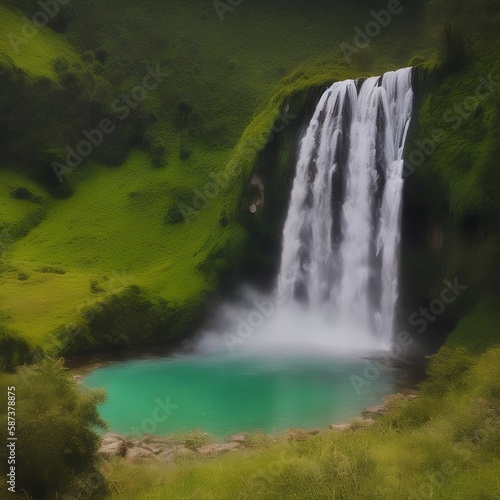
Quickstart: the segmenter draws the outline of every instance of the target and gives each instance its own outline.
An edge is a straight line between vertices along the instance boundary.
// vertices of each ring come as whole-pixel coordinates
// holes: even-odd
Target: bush
[[[162,346],[170,345],[191,333],[198,327],[203,314],[204,296],[195,302],[172,306],[160,297],[147,295],[137,286],[131,285],[117,293],[105,296],[82,312],[80,323],[73,328],[60,327],[52,333],[59,348],[57,352],[62,355],[78,355],[97,352],[104,352],[120,348]]]
[[[36,269],[37,272],[52,274],[56,274],[63,275],[67,272],[63,269],[58,267],[52,266],[46,266]]]
[[[96,61],[94,52],[91,50],[85,50],[81,55],[82,62],[83,61],[89,63],[93,63]]]
[[[198,429],[188,434],[185,439],[184,442],[185,447],[191,450],[196,451],[201,447],[206,444],[210,443],[210,435],[203,431]]]
[[[69,64],[67,60],[61,57],[57,57],[59,58],[56,58],[53,64],[54,71],[59,75],[64,73],[68,71],[69,69]]]
[[[101,439],[92,429],[104,428],[105,424],[98,415],[97,405],[105,401],[104,391],[88,391],[74,381],[64,367],[62,360],[44,359],[36,366],[20,368],[17,377],[8,385],[15,386],[16,402],[16,434],[22,438],[17,441],[16,452],[16,491],[24,491],[31,498],[43,499],[62,498],[58,495],[68,493],[79,499],[82,493],[78,487],[87,479],[92,476],[94,487],[103,493],[104,481],[100,473],[96,453]],[[2,402],[2,441],[7,428],[6,405],[6,390],[1,394]],[[0,455],[3,464],[7,463],[7,447],[3,446]]]
[[[433,405],[428,403],[430,402],[424,398],[421,398],[411,401],[404,399],[396,399],[392,401],[389,407],[391,411],[380,420],[381,425],[386,428],[391,427],[397,429],[402,429],[422,426],[430,420],[434,411]]]
[[[37,208],[26,215],[22,221],[13,224],[8,227],[6,233],[7,233],[7,237],[13,240],[17,240],[22,238],[26,236],[30,231],[41,223],[45,218],[47,214],[46,210],[43,208]]]
[[[169,225],[173,225],[181,223],[185,221],[184,215],[183,214],[181,210],[177,204],[173,204],[168,208],[167,213],[164,220],[165,224]]]
[[[39,203],[42,201],[41,198],[35,195],[28,189],[22,186],[16,186],[10,189],[10,194],[12,198],[20,200],[24,200],[31,201],[35,203]]]
[[[166,164],[166,150],[164,146],[160,145],[155,145],[151,150],[151,162],[153,166],[157,168],[164,167]]]
[[[467,383],[467,377],[469,372],[475,361],[474,357],[470,355],[464,347],[451,348],[447,346],[443,346],[438,353],[430,357],[430,362],[427,370],[427,374],[429,378],[421,389],[426,393],[438,396],[442,396],[450,391],[464,389]]]
[[[179,153],[179,157],[182,161],[186,161],[191,157],[192,153],[192,151],[185,146],[181,146],[180,149]]]
[[[31,346],[27,341],[19,337],[13,332],[9,330],[4,326],[0,324],[0,371],[12,371],[16,366],[30,361],[31,357]]]
[[[104,289],[100,286],[98,281],[94,279],[90,279],[90,288],[93,293],[99,293],[104,292]]]

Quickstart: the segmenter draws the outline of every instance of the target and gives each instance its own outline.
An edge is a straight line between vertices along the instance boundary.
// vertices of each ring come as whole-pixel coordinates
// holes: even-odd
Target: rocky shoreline
[[[201,433],[194,437],[182,438],[178,436],[145,436],[141,438],[132,438],[113,433],[107,433],[102,437],[98,455],[104,459],[110,459],[116,457],[124,457],[128,462],[135,463],[145,460],[155,460],[168,463],[173,461],[178,457],[207,456],[215,456],[245,448],[249,448],[248,434],[244,433],[233,434],[223,442],[207,443],[208,435]],[[412,390],[405,394],[401,393],[392,394],[385,397],[382,404],[364,409],[359,417],[348,423],[339,423],[331,424],[328,429],[315,429],[311,430],[297,429],[289,429],[283,436],[289,440],[300,441],[323,432],[335,432],[358,431],[374,425],[377,419],[382,417],[388,412],[390,404],[396,400],[410,401],[418,398],[416,391]]]

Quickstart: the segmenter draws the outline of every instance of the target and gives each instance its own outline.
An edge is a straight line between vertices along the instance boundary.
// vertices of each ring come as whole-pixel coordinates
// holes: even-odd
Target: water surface
[[[223,437],[233,432],[261,430],[267,432],[277,432],[291,427],[310,428],[321,427],[356,416],[367,406],[380,403],[383,396],[396,391],[395,382],[398,372],[386,367],[377,374],[365,371],[370,361],[366,359],[310,355],[305,356],[239,356],[224,354],[205,355],[123,362],[94,370],[84,380],[85,385],[92,388],[105,387],[108,399],[100,408],[101,415],[109,424],[111,431],[126,434],[171,434],[201,429],[217,437]],[[360,377],[368,383],[356,392],[352,377]]]

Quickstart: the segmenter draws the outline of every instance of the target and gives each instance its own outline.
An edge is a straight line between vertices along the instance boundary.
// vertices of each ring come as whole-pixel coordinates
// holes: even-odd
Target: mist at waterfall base
[[[274,292],[267,295],[245,288],[229,303],[222,304],[187,351],[170,358],[120,363],[94,370],[84,379],[87,387],[106,387],[108,399],[99,409],[112,431],[128,434],[170,434],[202,429],[219,438],[234,432],[261,430],[267,432],[282,431],[290,427],[313,428],[355,417],[367,406],[379,403],[384,395],[395,391],[401,373],[389,363],[373,365],[372,356],[391,346],[397,297],[399,268],[398,257],[402,188],[403,148],[412,108],[411,68],[360,81],[337,82],[323,94],[301,144],[283,237],[281,265]]]
[[[241,292],[242,298],[237,302],[227,303],[219,307],[211,321],[209,328],[205,328],[194,344],[194,352],[198,354],[225,352],[235,356],[276,356],[280,357],[300,355],[359,356],[368,356],[384,349],[370,330],[364,328],[354,321],[350,323],[318,312],[297,301],[293,301],[287,304],[276,294],[269,296],[245,287]]]

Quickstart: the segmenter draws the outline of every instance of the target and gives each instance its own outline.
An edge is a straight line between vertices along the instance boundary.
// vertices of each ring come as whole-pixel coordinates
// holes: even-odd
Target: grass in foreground
[[[500,348],[494,348],[479,357],[472,357],[462,348],[454,349],[444,348],[433,359],[429,369],[430,378],[423,384],[419,399],[410,402],[394,401],[390,413],[378,420],[371,429],[345,432],[326,432],[302,442],[277,442],[213,459],[185,458],[172,465],[147,462],[131,466],[121,459],[106,465],[105,470],[112,498],[129,499],[282,499],[421,499],[425,498],[448,499],[499,499],[500,490]]]

